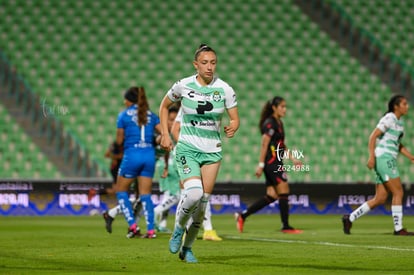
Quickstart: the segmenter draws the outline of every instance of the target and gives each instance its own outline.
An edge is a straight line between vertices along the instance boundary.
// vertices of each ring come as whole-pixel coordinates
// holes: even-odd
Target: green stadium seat
[[[290,176],[293,180],[313,182],[348,181],[351,173],[357,178],[366,179],[364,165],[342,168],[343,164],[335,154],[340,149],[343,154],[353,145],[354,137],[364,135],[363,147],[368,134],[358,127],[373,128],[391,91],[375,78],[325,34],[290,1],[264,1],[259,3],[207,2],[191,2],[187,0],[171,5],[168,1],[155,6],[153,2],[63,1],[17,3],[13,1],[7,2],[7,11],[18,30],[24,30],[24,35],[17,35],[15,31],[3,31],[2,39],[13,42],[5,46],[4,51],[18,67],[28,71],[24,76],[36,92],[54,106],[66,106],[70,111],[70,115],[59,117],[67,129],[75,134],[96,160],[102,163],[101,169],[108,169],[102,151],[114,137],[117,115],[122,108],[122,93],[130,85],[146,86],[152,110],[157,112],[160,99],[176,80],[194,72],[191,63],[195,46],[204,41],[215,47],[219,55],[218,73],[237,91],[242,126],[237,136],[224,147],[224,160],[219,180],[255,180],[251,167],[257,162],[260,139],[257,123],[263,104],[276,95],[284,96],[288,102],[288,112],[285,119],[287,143],[308,153],[305,157],[315,171],[310,173],[296,173]],[[362,18],[376,13],[372,3],[348,3],[364,8],[356,14]],[[359,163],[360,153],[349,155],[346,160],[352,163]],[[408,38],[400,53],[413,49]],[[10,25],[7,19],[0,16],[0,25]],[[203,22],[210,21],[213,28],[203,28]],[[341,147],[335,146],[339,137],[343,138]],[[228,13],[213,12],[219,7]],[[387,4],[379,4],[386,14]],[[36,175],[43,176],[44,172],[39,168]],[[25,43],[26,39],[33,41],[30,47]],[[11,158],[7,165],[14,165]],[[133,18],[139,18],[139,26]],[[345,127],[353,127],[346,132]]]
[[[36,165],[48,165],[50,174],[41,178],[53,178],[62,176],[57,170],[57,169],[48,159],[22,130],[6,110],[4,106],[0,104],[0,116],[1,120],[0,127],[0,151],[2,155],[2,169],[0,169],[0,178],[6,179],[10,178],[18,178],[22,179],[27,178],[38,178],[41,176],[36,171]]]

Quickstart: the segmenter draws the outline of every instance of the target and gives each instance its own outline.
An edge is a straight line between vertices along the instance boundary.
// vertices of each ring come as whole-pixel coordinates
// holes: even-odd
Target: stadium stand
[[[194,49],[204,41],[217,50],[219,59],[218,74],[235,88],[238,97],[241,126],[238,135],[232,140],[224,139],[224,159],[218,181],[255,181],[254,172],[260,145],[260,135],[257,125],[262,105],[276,95],[284,96],[288,104],[288,113],[284,121],[287,133],[287,143],[290,148],[304,151],[303,164],[309,167],[309,172],[289,172],[291,182],[365,182],[373,180],[373,175],[365,167],[368,135],[385,109],[391,90],[323,32],[290,0],[272,1],[211,1],[203,0],[195,2],[187,0],[178,2],[164,1],[15,1],[4,2],[0,8],[0,28],[1,48],[39,95],[52,106],[68,109],[66,114],[59,117],[68,129],[76,134],[103,169],[107,169],[107,162],[103,156],[104,150],[114,136],[116,117],[122,106],[122,92],[131,85],[142,85],[146,87],[153,111],[157,111],[160,100],[173,82],[194,72],[191,63]],[[412,122],[407,118],[407,135],[409,139],[414,136]],[[406,162],[402,162],[402,170],[411,169]],[[409,181],[408,173],[403,173],[403,181]]]
[[[0,178],[40,179],[50,179],[62,177],[60,173],[56,168],[31,140],[31,138],[24,132],[10,115],[2,104],[0,104],[0,151],[1,155]]]
[[[414,2],[405,0],[399,1],[361,1],[363,2],[348,0],[331,0],[340,5],[353,19],[355,24],[363,27],[371,33],[377,39],[382,42],[385,51],[390,54],[397,56],[409,66],[414,67],[414,58],[412,52],[414,45],[414,27],[412,15],[414,8]]]

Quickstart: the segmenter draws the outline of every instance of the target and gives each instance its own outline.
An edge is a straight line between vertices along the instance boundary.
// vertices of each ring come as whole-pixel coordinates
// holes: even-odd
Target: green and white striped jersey
[[[237,106],[237,101],[235,93],[232,87],[219,78],[215,77],[209,85],[205,86],[201,86],[196,79],[196,74],[176,82],[167,93],[168,97],[174,102],[181,101],[181,107],[180,112],[182,112],[180,133],[178,143],[188,146],[194,150],[207,153],[221,152],[221,140],[220,129],[222,116],[225,110],[232,108]]]
[[[383,133],[377,140],[375,152],[375,156],[377,157],[381,156],[385,154],[391,155],[392,157],[397,158],[399,151],[400,141],[403,136],[404,128],[404,123],[402,119],[398,119],[394,113],[390,112],[383,116],[379,122],[376,128],[377,128]]]

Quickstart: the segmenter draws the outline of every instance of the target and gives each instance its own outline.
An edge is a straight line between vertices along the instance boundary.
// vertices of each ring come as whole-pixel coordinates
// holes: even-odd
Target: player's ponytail
[[[388,103],[388,109],[386,113],[385,114],[392,112],[394,112],[395,108],[395,106],[398,106],[405,97],[402,95],[395,95],[393,96],[392,96]]]
[[[275,96],[273,99],[266,102],[262,109],[260,118],[259,123],[259,128],[261,131],[264,122],[267,118],[272,116],[273,114],[273,110],[272,106],[276,106],[275,107],[279,106],[280,103],[284,101],[284,98],[283,98],[279,96]]]
[[[138,125],[141,126],[146,125],[147,123],[147,113],[149,109],[149,105],[147,99],[144,87],[139,87],[137,88],[138,92],[138,98],[137,102],[138,108],[137,116],[138,120]]]

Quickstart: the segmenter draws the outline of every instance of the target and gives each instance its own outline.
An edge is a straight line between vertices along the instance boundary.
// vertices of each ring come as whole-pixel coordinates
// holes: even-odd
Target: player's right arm
[[[369,156],[367,164],[367,166],[369,169],[373,169],[375,166],[375,150],[376,142],[377,138],[381,136],[383,133],[379,128],[375,128],[372,132],[369,138],[368,146]]]
[[[171,104],[173,104],[173,101],[167,96],[169,95],[165,95],[160,105],[159,113],[161,129],[161,139],[160,144],[161,148],[167,151],[171,151],[173,147],[173,144],[170,137],[168,127],[168,109]]]
[[[179,109],[178,113],[174,122],[171,128],[171,135],[174,140],[175,143],[177,143],[179,138],[180,129],[182,117],[182,109]]]

